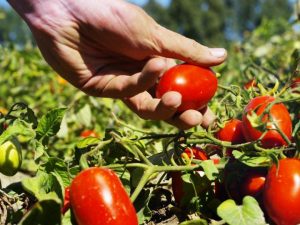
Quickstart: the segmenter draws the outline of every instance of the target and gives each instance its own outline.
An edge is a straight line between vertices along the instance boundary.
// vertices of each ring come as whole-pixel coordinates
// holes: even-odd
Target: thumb
[[[209,48],[205,46],[200,44],[194,40],[185,37],[177,33],[167,29],[161,26],[160,25],[156,31],[155,37],[157,38],[156,42],[160,44],[159,52],[155,53],[161,56],[170,58],[174,58],[190,63],[198,65],[207,66],[212,66],[220,64],[225,61],[227,55],[227,51],[222,48]]]

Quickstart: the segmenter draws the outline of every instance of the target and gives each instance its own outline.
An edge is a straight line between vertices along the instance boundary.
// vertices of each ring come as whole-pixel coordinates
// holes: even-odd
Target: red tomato
[[[85,130],[81,132],[80,135],[80,136],[84,138],[89,137],[99,137],[99,136],[95,131],[91,130]]]
[[[181,177],[181,172],[173,172],[171,173],[170,173],[172,180],[172,189],[175,200],[175,201],[179,206],[180,204],[182,199],[185,193],[184,194],[183,185],[183,181]],[[194,159],[201,160],[207,160],[208,158],[206,154],[201,148],[196,147],[192,147],[190,148],[186,148],[184,152],[185,153],[191,158],[193,157]]]
[[[70,187],[66,187],[65,190],[65,194],[63,206],[61,210],[62,214],[65,214],[67,210],[68,211],[70,207]]]
[[[300,77],[295,77],[297,78],[293,79],[291,86],[293,92],[295,93],[299,93],[299,91],[294,91],[293,89],[300,87]]]
[[[192,158],[200,160],[207,160],[208,158],[206,152],[201,149],[202,148],[196,147],[189,147],[191,148],[186,148],[184,152],[185,153],[190,157],[188,158]]]
[[[217,132],[216,136],[219,140],[231,142],[233,144],[240,144],[244,142],[245,142],[245,140],[242,129],[242,121],[241,121],[237,119],[233,119],[229,121],[228,121],[223,128],[222,128]]]
[[[74,179],[70,187],[70,203],[78,225],[138,225],[138,222],[135,209],[121,182],[116,174],[112,170],[104,168],[93,167],[80,172]]]
[[[173,67],[164,73],[159,82],[157,86],[156,93],[157,98],[161,98],[166,92],[173,91],[179,92],[182,96],[182,103],[178,109],[178,113],[190,109],[199,110],[206,106],[207,104],[214,95],[217,89],[217,79],[214,73],[211,69],[192,65],[185,64],[181,64]]]
[[[246,178],[244,179],[242,184],[241,191],[243,196],[249,195],[255,197],[257,197],[262,191],[263,190],[266,178],[266,175],[262,173],[254,172],[247,174]]]
[[[242,119],[243,123],[242,122],[243,134],[247,141],[253,141],[258,140],[261,136],[263,132],[260,131],[252,127],[247,115],[251,115],[254,111],[257,115],[261,115],[265,110],[268,105],[276,99],[270,96],[261,96],[255,98],[251,100],[244,110],[244,114]],[[287,136],[287,138],[291,140],[292,136],[292,123],[290,115],[287,109],[284,104],[280,103],[281,104],[276,104],[271,107],[270,114],[273,120],[277,125],[280,130]],[[282,146],[287,145],[286,141],[282,137],[278,131],[274,130],[269,130],[266,134],[261,141],[262,147],[266,148],[270,148]],[[275,129],[275,123],[271,122],[267,114],[263,117],[262,122],[268,123],[267,128],[270,129]]]
[[[287,159],[289,158],[278,161],[280,162],[277,168],[274,164],[269,171],[266,180],[265,186],[263,192],[263,197],[264,205],[268,214],[273,221],[278,225],[293,225],[300,224],[300,159]]]
[[[255,80],[253,79],[249,81],[245,84],[244,83],[244,88],[247,90],[251,88],[252,87],[257,87],[257,84]]]
[[[245,140],[242,129],[242,121],[241,121],[237,119],[233,119],[229,121],[228,121],[223,128],[222,128],[216,133],[216,137],[220,140],[230,142],[233,144],[240,144],[245,142]],[[228,156],[232,156],[232,149],[227,149],[227,154]]]

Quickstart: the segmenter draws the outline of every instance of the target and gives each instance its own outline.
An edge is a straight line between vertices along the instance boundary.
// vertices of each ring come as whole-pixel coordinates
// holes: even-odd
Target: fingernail
[[[210,52],[212,56],[219,58],[224,57],[225,53],[226,55],[226,50],[223,48],[210,48]]]

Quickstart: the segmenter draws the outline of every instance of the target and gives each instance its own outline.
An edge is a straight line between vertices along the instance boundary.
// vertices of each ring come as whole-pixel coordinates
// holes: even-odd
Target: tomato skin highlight
[[[214,95],[217,89],[218,82],[216,77],[214,73],[211,69],[187,64],[181,64],[173,67],[165,72],[161,78],[156,88],[156,97],[161,98],[166,92],[173,91],[179,92],[182,96],[182,102],[176,111],[181,112],[190,109],[198,110],[204,108],[210,100]]]
[[[290,159],[288,158],[279,160],[279,164],[277,168],[275,164],[271,167],[268,173],[263,193],[263,199],[264,205],[268,214],[273,221],[278,225],[293,225],[300,224],[300,159]]]
[[[258,96],[260,97],[253,98],[245,108],[242,120],[243,122],[243,132],[244,136],[247,141],[255,141],[259,139],[263,133],[257,129],[253,128],[247,116],[252,114],[254,111],[258,116],[264,113],[267,107],[271,102],[275,101],[275,98],[270,96]],[[280,103],[272,106],[270,111],[270,115],[277,125],[279,127],[290,141],[292,137],[292,123],[290,115],[287,109],[284,104]],[[286,146],[287,144],[286,142],[280,134],[280,133],[275,130],[269,130],[266,134],[261,141],[261,146],[265,148],[271,148],[275,147]],[[266,126],[270,129],[275,129],[275,124],[271,121],[266,114],[262,119],[263,122],[270,123]]]
[[[75,177],[70,186],[70,203],[78,225],[138,225],[138,222],[135,209],[120,180],[116,174],[111,170],[106,168],[92,167],[81,172]]]

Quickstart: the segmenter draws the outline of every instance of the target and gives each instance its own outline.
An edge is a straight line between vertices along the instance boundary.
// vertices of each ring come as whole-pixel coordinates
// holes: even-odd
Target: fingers
[[[154,85],[158,78],[169,66],[169,61],[163,58],[151,58],[145,65],[141,72],[133,75],[132,76],[128,75],[119,75],[115,76],[110,80],[106,84],[102,91],[101,96],[106,97],[118,98],[131,97],[143,92],[148,89]]]
[[[201,110],[201,112],[203,116],[202,124],[201,125],[202,127],[207,128],[216,120],[216,116],[215,115],[211,110],[209,107],[204,108],[206,109]]]
[[[202,113],[198,111],[194,110],[188,110],[184,112],[179,115],[176,115],[177,109],[181,103],[181,95],[176,92],[168,92],[159,99],[152,98],[152,96],[147,92],[143,92],[133,97],[122,100],[127,106],[139,116],[144,119],[159,120],[164,120],[168,123],[175,126],[181,130],[185,130],[189,129],[198,125],[202,125],[203,127],[207,127],[215,120],[215,116],[209,108],[203,109]]]
[[[201,124],[203,120],[203,116],[202,115],[199,111],[193,110],[187,110],[180,114],[179,116],[167,120],[165,121],[172,125],[173,125],[182,130],[186,130]]]
[[[166,57],[179,59],[186,62],[199,65],[206,66],[212,66],[220,64],[226,59],[227,53],[225,49],[221,48],[209,48],[200,44],[193,40],[185,37],[179,34],[169,30],[161,26],[158,26],[153,35],[156,37],[156,41],[160,47],[160,52],[156,53],[157,54]]]
[[[181,103],[181,96],[179,93],[175,92],[169,92],[164,95],[163,95],[161,99],[157,99],[153,98],[152,97],[148,92],[143,92],[133,97],[125,99],[123,101],[127,106],[139,116],[144,119],[159,120],[165,120],[171,117],[176,113],[177,109]]]

